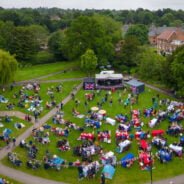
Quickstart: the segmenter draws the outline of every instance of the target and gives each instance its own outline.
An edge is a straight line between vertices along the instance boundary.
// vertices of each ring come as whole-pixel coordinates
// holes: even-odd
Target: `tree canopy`
[[[133,25],[130,27],[125,35],[125,37],[134,36],[138,39],[141,44],[141,45],[149,43],[148,42],[148,30],[146,26],[142,24],[137,24],[139,25]]]
[[[0,79],[0,84],[2,84],[3,85],[8,83],[12,81],[14,77],[15,73],[17,69],[17,64],[18,66],[16,59],[7,52],[6,52],[2,50],[0,50],[0,74],[1,72]]]
[[[154,49],[150,48],[144,48],[140,54],[139,55],[138,71],[141,78],[154,81],[158,81],[161,80],[162,72],[162,66],[164,62],[166,62],[164,57],[162,55],[158,55]]]
[[[10,43],[9,50],[11,54],[15,54],[16,59],[19,61],[30,61],[34,55],[38,50],[38,43],[36,39],[35,34],[27,27],[15,27],[15,28],[12,33],[12,37],[10,41]]]
[[[109,19],[106,21],[112,26],[108,28],[105,24],[106,18],[102,17],[99,19],[95,16],[90,17],[88,16],[81,16],[72,22],[71,26],[66,32],[66,46],[65,44],[66,52],[68,58],[73,59],[79,58],[88,48],[94,50],[94,51],[97,56],[99,60],[99,64],[103,63],[107,63],[107,61],[111,60],[114,54],[115,45],[114,44],[117,40],[117,39],[121,34],[118,36],[117,31],[117,27],[113,20]],[[120,32],[120,28],[119,26],[119,30]]]
[[[89,49],[81,56],[81,69],[85,72],[86,72],[88,76],[94,72],[97,66],[97,58],[93,50]]]
[[[52,34],[49,39],[48,43],[49,49],[54,55],[56,59],[61,60],[65,59],[64,49],[65,41],[65,35],[63,31],[59,30],[60,31],[57,31],[53,33]]]

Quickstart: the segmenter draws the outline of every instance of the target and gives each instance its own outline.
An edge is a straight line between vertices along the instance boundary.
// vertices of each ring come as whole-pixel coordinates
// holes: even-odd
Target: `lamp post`
[[[152,175],[152,153],[150,148],[150,184],[153,184]]]

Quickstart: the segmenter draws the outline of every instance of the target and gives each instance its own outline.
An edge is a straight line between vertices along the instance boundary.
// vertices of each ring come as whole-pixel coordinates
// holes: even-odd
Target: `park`
[[[127,86],[122,89],[111,89],[83,90],[82,86],[84,74],[69,70],[69,71],[63,74],[59,82],[52,82],[52,77],[42,79],[37,82],[30,82],[14,85],[13,88],[8,87],[0,92],[7,102],[2,102],[0,107],[1,112],[6,111],[7,114],[1,117],[2,124],[1,131],[6,129],[10,131],[7,136],[11,139],[15,136],[17,140],[15,148],[12,143],[8,144],[13,152],[8,152],[5,138],[1,139],[1,145],[6,153],[12,153],[2,159],[2,164],[17,170],[46,179],[59,181],[69,183],[98,183],[102,171],[106,165],[112,166],[115,170],[114,175],[110,177],[106,176],[106,183],[143,183],[150,182],[150,172],[152,172],[152,180],[155,181],[181,174],[182,172],[180,165],[183,161],[182,157],[183,151],[179,152],[172,147],[177,146],[183,150],[182,136],[183,134],[183,103],[161,92],[145,86],[144,92],[138,93],[133,93],[133,89]],[[95,170],[91,172],[87,172],[80,175],[79,166],[90,169],[95,162]],[[22,134],[25,129],[32,127],[25,140],[17,137]],[[22,123],[26,127],[17,130],[15,126],[17,122]],[[147,153],[148,163],[140,158],[142,153]],[[169,158],[159,155],[162,150],[165,154],[169,153]],[[79,148],[83,150],[89,148],[87,153],[80,152]],[[14,117],[18,114],[13,112],[21,112],[20,117]],[[69,98],[66,104],[64,103],[65,98]],[[48,114],[50,115],[42,121],[42,120]],[[35,112],[38,112],[38,116],[35,116]],[[20,162],[13,162],[18,159]],[[176,127],[177,131],[172,131]],[[161,135],[158,130],[162,130]],[[13,105],[10,109],[9,104]],[[127,145],[125,141],[129,141]],[[126,162],[122,162],[124,158]]]
[[[1,0],[0,13],[0,184],[65,184],[69,183],[94,184],[183,184],[184,176],[183,166],[184,140],[184,13],[182,9],[175,9],[172,3],[165,3],[161,6],[161,2],[152,2],[135,5],[136,1],[132,1],[129,9],[125,10],[124,1],[113,0],[110,6],[106,7],[111,0],[93,3],[98,0],[92,0],[81,9],[81,0],[71,3],[71,7],[60,9],[67,1],[59,0],[55,3],[46,0],[40,6],[38,1],[30,0],[23,3],[16,1],[9,2]],[[84,9],[93,4],[96,8]],[[119,8],[112,9],[115,4]]]

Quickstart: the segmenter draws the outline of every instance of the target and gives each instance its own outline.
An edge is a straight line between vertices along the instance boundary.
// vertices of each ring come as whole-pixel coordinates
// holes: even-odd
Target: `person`
[[[101,180],[100,184],[105,184],[105,176],[103,172],[101,175]]]
[[[7,147],[5,148],[9,149],[10,147],[10,142],[9,137],[6,141],[6,142]]]
[[[60,105],[60,110],[63,110],[63,102],[61,102]]]
[[[12,142],[13,142],[13,146],[16,146],[16,139],[17,138],[13,137]]]

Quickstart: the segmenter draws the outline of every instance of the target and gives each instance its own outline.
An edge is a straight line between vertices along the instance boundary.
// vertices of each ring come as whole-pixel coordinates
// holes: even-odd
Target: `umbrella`
[[[98,111],[99,109],[99,108],[95,106],[90,109],[93,111]]]
[[[106,114],[106,110],[100,110],[98,113],[102,115]]]

